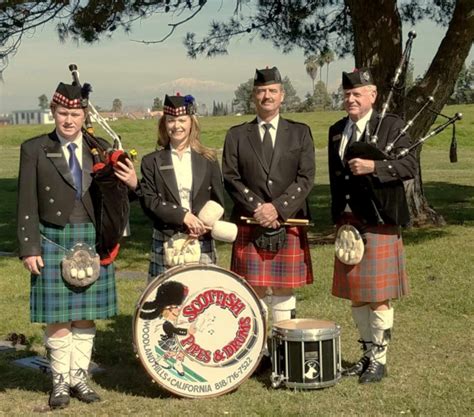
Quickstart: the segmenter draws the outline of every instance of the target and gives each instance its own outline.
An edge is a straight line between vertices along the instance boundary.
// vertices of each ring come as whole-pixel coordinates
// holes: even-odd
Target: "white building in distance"
[[[38,109],[35,110],[17,110],[12,112],[12,120],[13,124],[18,125],[48,124],[55,123],[50,109],[44,109],[46,110]]]

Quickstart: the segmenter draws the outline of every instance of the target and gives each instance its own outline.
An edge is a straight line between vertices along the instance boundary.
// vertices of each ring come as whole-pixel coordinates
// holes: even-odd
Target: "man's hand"
[[[356,158],[349,160],[348,164],[351,171],[353,175],[365,175],[370,174],[375,172],[375,162],[372,160],[363,159],[359,158]]]
[[[41,256],[27,256],[22,258],[22,261],[25,268],[26,269],[31,273],[35,275],[39,275],[40,273],[40,269],[44,267],[44,264]]]
[[[254,211],[254,217],[257,222],[263,227],[277,229],[280,225],[277,219],[278,219],[278,213],[273,204],[271,203],[264,203],[258,207]]]
[[[125,164],[119,161],[117,163],[114,167],[114,172],[116,177],[126,184],[131,190],[135,190],[137,186],[138,181],[134,166],[132,162],[129,158],[125,158]]]

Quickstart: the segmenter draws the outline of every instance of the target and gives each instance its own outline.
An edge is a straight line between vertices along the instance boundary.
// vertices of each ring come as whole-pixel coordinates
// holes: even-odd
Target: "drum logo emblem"
[[[315,360],[311,359],[312,360],[307,360],[304,364],[304,375],[305,379],[309,380],[313,380],[319,377],[320,371],[320,367],[319,363]]]
[[[184,319],[198,330],[197,334],[189,334],[184,338],[180,338],[181,348],[191,357],[200,362],[209,366],[224,366],[235,358],[247,344],[253,327],[251,317],[245,314],[246,304],[239,296],[232,292],[228,292],[220,289],[207,289],[192,296],[190,301],[183,307],[181,315]],[[221,327],[232,326],[228,319],[235,321],[235,329],[223,340],[219,337],[214,344],[209,338],[217,331],[221,335],[226,334],[221,329],[217,329],[216,318],[224,314],[227,320],[221,320]],[[199,339],[199,333],[205,334]],[[201,346],[206,345],[207,349]]]

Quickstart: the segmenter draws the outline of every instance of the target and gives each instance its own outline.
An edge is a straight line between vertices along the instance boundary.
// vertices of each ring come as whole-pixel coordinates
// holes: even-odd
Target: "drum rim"
[[[331,320],[324,319],[302,318],[297,318],[293,319],[290,319],[277,322],[272,325],[272,329],[276,327],[283,330],[307,330],[311,328],[291,328],[293,329],[282,327],[278,324],[290,323],[294,323],[298,322],[303,324],[312,322],[327,323],[333,325],[332,327],[325,327],[322,329],[333,329],[338,327],[337,323]]]
[[[158,276],[148,284],[135,305],[135,310],[132,321],[132,342],[134,351],[136,356],[139,360],[146,373],[152,380],[152,382],[156,383],[165,390],[180,398],[198,399],[202,399],[218,397],[238,389],[246,380],[250,378],[257,368],[263,355],[263,346],[254,365],[251,368],[247,375],[241,379],[237,385],[226,388],[219,392],[214,394],[197,396],[179,392],[165,385],[160,381],[155,379],[149,372],[143,357],[139,354],[136,325],[139,318],[140,307],[150,292],[163,283],[164,281],[182,270],[203,269],[212,269],[226,273],[236,279],[246,287],[250,292],[252,297],[254,298],[262,319],[264,335],[263,341],[267,341],[267,325],[265,317],[265,313],[258,297],[256,293],[244,278],[232,271],[213,264],[204,264],[196,262],[183,265],[179,265],[168,269],[162,274]]]
[[[338,372],[335,379],[328,381],[313,383],[292,382],[284,381],[283,384],[288,388],[312,389],[320,389],[330,387],[337,384],[342,378],[342,376],[341,372]]]

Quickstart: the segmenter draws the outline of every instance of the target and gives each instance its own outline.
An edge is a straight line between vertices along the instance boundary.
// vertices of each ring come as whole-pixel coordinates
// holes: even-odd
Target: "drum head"
[[[306,319],[303,318],[299,319],[294,319],[282,321],[275,323],[272,328],[272,334],[278,337],[282,337],[287,340],[302,340],[306,341],[313,340],[324,340],[340,334],[340,326],[333,322],[328,320]]]
[[[139,301],[134,318],[134,343],[135,349],[145,369],[153,379],[169,391],[180,396],[194,398],[210,397],[221,395],[234,389],[252,374],[259,362],[266,335],[264,316],[258,297],[244,280],[230,271],[211,265],[200,265],[196,264],[172,268],[149,284]]]
[[[335,323],[331,321],[314,319],[306,319],[302,318],[300,319],[294,319],[282,321],[275,323],[274,327],[282,329],[291,330],[296,330],[301,329],[299,330],[310,329],[321,329],[328,328],[332,329],[336,327]]]

